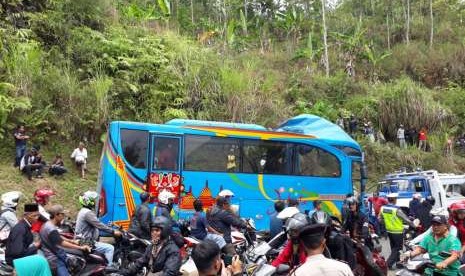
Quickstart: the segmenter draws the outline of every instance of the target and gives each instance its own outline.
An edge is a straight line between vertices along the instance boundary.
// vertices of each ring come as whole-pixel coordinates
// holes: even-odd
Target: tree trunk
[[[386,15],[386,19],[387,33],[387,45],[389,51],[391,49],[390,40],[390,31],[389,16],[389,11]]]
[[[410,40],[409,36],[410,30],[410,0],[406,0],[407,4],[406,19],[406,43],[409,44],[409,40]]]
[[[322,15],[323,33],[324,52],[324,61],[326,76],[329,77],[329,61],[328,54],[327,35],[327,31],[325,15],[325,0],[321,0],[322,6]]]
[[[191,19],[192,26],[193,28],[195,24],[194,19],[194,7],[193,0],[190,0],[191,17]]]
[[[430,38],[430,47],[434,46],[433,45],[434,28],[434,22],[433,11],[433,7],[432,0],[429,1],[430,7]]]

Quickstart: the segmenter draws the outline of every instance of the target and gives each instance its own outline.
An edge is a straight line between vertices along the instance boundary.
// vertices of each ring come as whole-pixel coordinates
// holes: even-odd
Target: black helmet
[[[153,221],[151,224],[151,228],[157,228],[161,229],[161,239],[165,239],[169,237],[171,235],[172,229],[172,225],[170,219],[167,218],[163,216],[157,216]]]
[[[150,194],[146,192],[144,192],[140,194],[140,196],[141,202],[145,202],[146,201],[150,198]]]
[[[331,219],[329,215],[326,212],[322,211],[316,211],[312,214],[311,219],[311,223],[314,224],[324,224],[328,226],[331,224]]]

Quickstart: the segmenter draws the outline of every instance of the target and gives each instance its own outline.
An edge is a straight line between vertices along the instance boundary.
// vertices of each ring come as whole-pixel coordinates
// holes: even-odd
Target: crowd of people
[[[443,210],[433,210],[434,202],[432,198],[423,199],[416,193],[409,204],[409,213],[405,213],[397,204],[397,194],[389,194],[386,199],[375,194],[362,203],[352,194],[347,195],[342,208],[341,235],[334,235],[332,225],[338,222],[325,211],[320,200],[313,200],[313,209],[301,213],[298,200],[275,201],[275,212],[270,215],[270,238],[282,234],[283,228],[288,239],[278,256],[270,264],[276,267],[285,264],[291,267],[290,275],[306,276],[321,275],[352,275],[356,261],[352,241],[363,243],[372,251],[374,247],[370,233],[375,232],[388,238],[391,252],[386,264],[393,270],[403,258],[428,252],[436,266],[436,270],[447,275],[458,275],[458,266],[465,250],[465,203],[454,203],[448,213]],[[46,187],[34,191],[34,202],[24,204],[24,216],[18,220],[16,210],[22,196],[20,192],[12,191],[1,195],[2,206],[0,216],[0,241],[6,244],[6,262],[14,267],[19,275],[69,275],[69,266],[73,264],[64,249],[91,250],[87,245],[60,235],[59,229],[67,213],[63,206],[49,204],[49,199],[56,193]],[[214,206],[206,212],[200,200],[194,200],[195,213],[190,217],[189,224],[192,236],[201,241],[192,251],[191,256],[200,275],[238,275],[243,273],[243,266],[232,244],[231,228],[248,229],[248,225],[233,211],[231,200],[233,193],[223,191],[217,196]],[[150,207],[151,196],[146,191],[140,194],[141,202],[132,216],[128,231],[136,236],[152,241],[143,256],[129,266],[118,271],[122,275],[133,275],[144,267],[155,273],[160,271],[164,275],[178,275],[181,266],[180,249],[185,243],[177,228],[179,223],[172,218],[174,195],[166,190],[158,194],[158,201],[154,211]],[[109,267],[114,267],[114,245],[99,241],[99,233],[105,232],[115,237],[122,236],[121,232],[99,221],[94,210],[99,197],[95,191],[87,191],[79,196],[80,209],[76,218],[75,235],[81,239],[93,241],[95,251],[103,255]],[[419,245],[413,250],[401,255],[404,242],[404,225],[423,233],[410,242]],[[438,250],[452,253],[447,257],[437,254]],[[361,210],[362,204],[367,204],[368,212]],[[229,256],[230,263],[224,265],[225,256]],[[20,274],[33,269],[35,274]],[[419,219],[421,224],[414,224],[413,218]]]
[[[20,125],[14,130],[15,148],[16,146],[14,166],[19,168],[22,173],[26,175],[29,180],[32,180],[33,176],[37,178],[43,178],[43,173],[46,168],[51,176],[60,176],[68,172],[65,166],[64,161],[61,154],[57,154],[51,162],[47,164],[40,152],[40,145],[33,145],[28,151],[27,146],[27,141],[31,139],[31,136],[26,134],[26,130],[24,125]],[[70,157],[73,161],[82,178],[86,177],[88,155],[87,154],[87,150],[83,142],[79,142],[78,147],[74,149]]]
[[[335,123],[353,137],[355,137],[361,134],[370,142],[374,142],[385,143],[386,141],[384,134],[380,130],[376,130],[372,122],[365,118],[361,120],[352,115],[348,119],[341,116],[338,117]],[[396,133],[396,142],[399,147],[403,149],[409,146],[416,147],[421,150],[426,151],[431,151],[427,138],[428,134],[428,129],[425,125],[419,129],[413,127],[405,128],[403,124],[399,124]],[[445,154],[451,155],[454,145],[452,137],[448,137],[444,149]],[[460,139],[457,139],[457,145],[459,145]],[[462,140],[463,144],[465,146],[465,139]]]

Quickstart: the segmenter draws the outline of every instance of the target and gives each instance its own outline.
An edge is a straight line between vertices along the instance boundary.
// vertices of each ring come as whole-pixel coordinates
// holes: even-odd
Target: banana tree
[[[371,65],[371,70],[369,70],[370,80],[372,82],[376,82],[378,81],[378,77],[377,73],[379,68],[378,67],[379,63],[386,58],[392,54],[391,52],[386,52],[379,54],[376,53],[373,48],[366,44],[364,46],[364,53],[366,58],[369,62]]]

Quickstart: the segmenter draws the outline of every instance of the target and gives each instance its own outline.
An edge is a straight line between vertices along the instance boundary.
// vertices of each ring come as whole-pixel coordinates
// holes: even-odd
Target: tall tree
[[[406,43],[409,44],[410,38],[410,0],[406,0],[406,34],[405,32]]]
[[[323,34],[324,54],[324,63],[326,76],[329,77],[329,61],[328,54],[327,35],[326,17],[325,14],[325,4],[326,6],[325,0],[321,0],[322,6],[321,10],[322,12],[322,18],[323,30]]]
[[[433,0],[429,0],[429,4],[430,18],[430,39],[429,44],[430,42],[430,47],[434,46],[433,45],[434,27],[433,7],[432,1]]]

